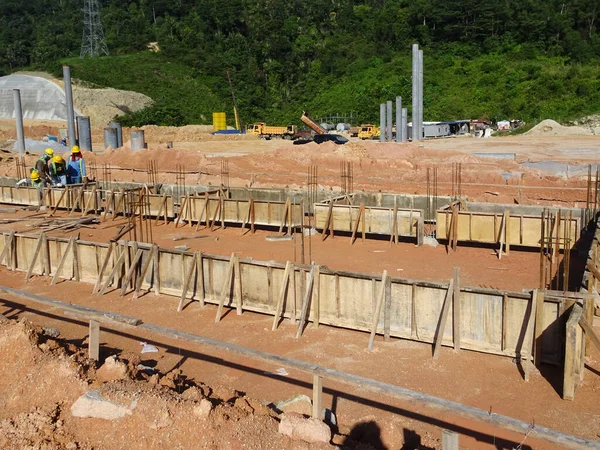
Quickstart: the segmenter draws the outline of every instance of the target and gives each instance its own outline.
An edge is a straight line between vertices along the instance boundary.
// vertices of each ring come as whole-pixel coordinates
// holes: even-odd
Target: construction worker
[[[67,164],[66,168],[69,181],[70,184],[74,184],[87,183],[87,176],[85,162],[80,150],[78,146],[74,146],[71,151],[71,155],[68,157]]]
[[[43,193],[44,183],[39,174],[37,170],[33,169],[31,172],[30,176],[31,184],[32,186],[38,189],[38,198],[41,206],[43,195]]]
[[[65,186],[67,183],[67,175],[66,164],[63,158],[59,155],[55,155],[50,163],[49,168],[50,175],[54,185],[59,186]]]
[[[47,148],[44,152],[38,159],[35,165],[34,170],[38,175],[43,188],[47,184],[51,184],[51,180],[49,172],[49,168],[48,164],[54,155],[53,149]]]

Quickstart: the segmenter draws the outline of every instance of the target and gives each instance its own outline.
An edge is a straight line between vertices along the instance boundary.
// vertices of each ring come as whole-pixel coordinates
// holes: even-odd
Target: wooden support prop
[[[79,282],[80,280],[80,264],[78,250],[77,241],[79,237],[79,232],[78,234],[75,238],[72,248],[73,266],[73,276],[75,280],[75,281]]]
[[[165,226],[168,222],[168,215],[167,196],[165,192],[161,198],[160,202],[160,206],[155,220],[155,225],[158,225],[158,223],[162,213],[164,212],[164,218]]]
[[[0,256],[0,264],[2,264],[5,258],[7,260],[6,264],[7,268],[11,268],[11,257],[12,249],[14,244],[15,236],[15,232],[12,230],[8,236],[8,241],[5,240],[4,247]]]
[[[322,383],[323,381],[322,376],[313,373],[313,389],[312,408],[312,412],[311,417],[322,421],[323,407],[322,393],[323,389]]]
[[[125,208],[124,204],[125,200],[125,192],[123,188],[119,189],[119,197],[118,201],[117,201],[115,196],[115,200],[116,204],[112,214],[112,218],[113,222],[116,219],[117,213],[121,207],[123,215],[125,215]]]
[[[542,349],[543,342],[542,335],[544,327],[544,292],[538,291],[536,288],[533,295],[533,300],[536,304],[535,324],[534,333],[535,333],[534,340],[534,365],[537,367],[540,367],[543,348]]]
[[[359,223],[362,223],[362,238],[364,243],[365,235],[365,231],[364,216],[365,208],[364,203],[360,203],[359,209],[358,212],[357,217],[354,224],[350,243],[352,246],[356,238],[356,234],[358,230]]]
[[[528,333],[531,335],[531,339],[529,343],[523,342],[523,348],[521,350],[521,360],[525,381],[529,381],[529,376],[532,370],[531,365],[532,365],[531,358],[535,343],[535,321],[537,314],[537,303],[536,299],[537,295],[537,290],[532,291],[531,310],[528,320],[524,340]]]
[[[308,314],[310,301],[312,297],[313,289],[315,274],[315,265],[316,264],[312,263],[308,282],[303,300],[300,321],[298,325],[296,336],[297,339],[301,337],[305,324],[308,319]]]
[[[137,271],[138,264],[142,256],[143,252],[141,249],[137,249],[137,250],[126,274],[125,279],[121,287],[120,296],[124,296],[129,286],[130,282],[134,276],[136,269]],[[126,253],[129,249],[125,249]]]
[[[289,213],[291,205],[291,199],[288,198],[285,203],[280,221],[279,234],[282,234],[286,222],[290,220],[289,216],[288,212]]]
[[[196,218],[198,219],[196,227],[196,231],[199,231],[203,216],[206,215],[206,217],[204,221],[205,225],[205,229],[208,226],[209,218],[208,204],[209,200],[209,196],[208,192],[205,192],[205,196],[202,209],[198,217]]]
[[[600,350],[600,339],[594,330],[591,324],[589,323],[584,314],[582,314],[579,321],[580,326],[582,327],[586,335],[586,341],[588,337],[592,343],[596,346],[597,350]]]
[[[70,188],[69,187],[65,187],[62,191],[58,201],[54,206],[51,212],[48,216],[48,217],[52,217],[56,212],[65,195]]]
[[[443,340],[446,322],[447,322],[447,318],[454,291],[454,279],[451,279],[449,285],[444,301],[443,307],[441,313],[437,332],[435,337],[435,341],[433,355],[434,360],[438,359],[440,350]]]
[[[454,280],[453,305],[453,330],[454,350],[458,352],[461,346],[461,307],[460,284],[460,267],[454,267],[454,275],[453,282]]]
[[[96,361],[100,360],[99,359],[100,341],[100,323],[95,320],[90,320],[89,325],[88,350],[89,359]]]
[[[378,296],[374,315],[373,316],[371,330],[370,338],[368,344],[368,350],[372,351],[380,315],[385,296],[386,284],[388,275],[387,270],[383,270],[382,279],[380,291]]]
[[[221,228],[224,230],[226,228],[225,221],[225,207],[224,203],[225,201],[224,196],[224,192],[225,191],[221,190],[221,194],[219,198],[220,210]]]
[[[98,294],[100,296],[104,295],[108,287],[119,270],[121,270],[125,262],[125,251],[122,251],[119,256],[107,278],[104,282]]]
[[[90,195],[87,201],[84,208],[82,208],[82,216],[83,216],[87,215],[89,211],[93,209],[95,210],[96,208],[95,203],[96,195],[96,189],[97,191],[96,185],[93,185]],[[94,208],[91,208],[92,203],[94,206]]]
[[[51,286],[55,284],[62,270],[67,258],[70,254],[70,252],[75,244],[75,236],[72,236],[69,240],[69,241],[65,250],[63,253],[58,266],[55,272],[51,282]]]
[[[84,193],[84,186],[81,186],[78,191],[77,195],[73,203],[73,205],[69,215],[72,215],[78,207],[82,210],[84,209],[83,199]]]
[[[34,267],[39,255],[42,250],[44,246],[45,238],[45,234],[43,231],[39,236],[35,250],[32,259],[29,264],[26,276],[26,281],[28,281],[32,275]],[[41,267],[42,265],[42,275],[44,272],[44,268],[45,264],[42,260]]]
[[[392,243],[398,244],[398,222],[397,218],[398,208],[396,202],[394,205],[393,214],[392,229],[390,235],[390,248]]]
[[[316,264],[315,269],[314,293],[313,312],[313,323],[315,328],[318,328],[320,324],[320,266]]]
[[[563,381],[563,399],[568,400],[574,400],[576,389],[581,380],[582,375],[583,357],[582,347],[584,339],[582,335],[581,320],[583,316],[583,308],[578,304],[574,304],[566,325],[565,353],[565,357]]]
[[[384,337],[385,341],[391,341],[391,279],[389,276],[386,280],[385,285],[384,313]]]
[[[322,232],[322,240],[325,240],[326,235],[329,228],[331,228],[331,223],[333,220],[333,199],[331,199],[329,205],[328,211],[325,223]]]
[[[600,280],[600,272],[594,263],[591,262],[587,264],[587,268],[591,273],[596,280]],[[592,293],[596,293],[594,292],[589,292]],[[594,282],[592,285],[593,286]]]
[[[235,264],[235,253],[232,253],[230,259],[226,276],[224,280],[220,296],[218,310],[215,318],[215,322],[220,322],[222,315],[222,311],[227,295],[230,293],[232,280],[234,274]]]
[[[502,352],[506,351],[507,330],[508,328],[508,295],[505,293],[502,300],[502,321],[501,344],[501,348]]]
[[[105,209],[102,215],[102,221],[105,221],[109,212],[110,211],[114,211],[113,212],[114,215],[115,199],[115,195],[114,191],[110,191],[110,193],[106,201],[105,208]],[[111,209],[111,204],[112,206],[112,210]]]
[[[154,293],[157,297],[160,293],[160,280],[159,265],[159,261],[160,253],[158,245],[154,244],[153,261],[153,283]]]
[[[197,269],[198,253],[194,252],[190,265],[188,269],[185,273],[185,277],[183,285],[182,295],[177,309],[178,313],[182,311],[184,302],[188,291],[191,280],[193,279],[194,273]],[[192,294],[193,297],[193,291]]]
[[[505,244],[505,251],[506,255],[510,255],[510,211],[506,209],[505,214],[505,223],[504,230],[505,236],[504,240]]]
[[[236,299],[236,315],[242,315],[243,309],[243,299],[241,277],[241,266],[239,261],[239,257],[236,255],[234,259],[234,288]]]
[[[217,203],[212,220],[210,224],[210,227],[211,231],[214,231],[214,226],[217,220],[218,214],[220,212],[221,208],[221,199],[218,199]]]
[[[97,293],[102,283],[103,275],[107,267],[109,262],[112,255],[113,250],[116,245],[116,242],[110,242],[108,247],[106,256],[105,257],[100,271],[97,280],[93,289],[92,294]]]
[[[423,245],[424,241],[424,218],[420,216],[417,220],[416,240],[416,244],[419,248]]]
[[[456,433],[449,430],[444,429],[442,432],[442,450],[459,450],[459,435]]]
[[[180,208],[180,211],[175,222],[175,228],[179,227],[180,221],[181,221],[185,211],[186,211],[186,207],[189,201],[189,195],[186,195]],[[188,216],[188,220],[191,220],[190,216],[189,218]]]
[[[290,280],[290,276],[293,275],[292,268],[292,263],[287,260],[286,264],[281,287],[275,311],[275,314],[272,326],[272,331],[275,331],[277,328],[282,315],[286,295],[289,291]]]
[[[459,214],[458,207],[455,206],[452,211],[452,248],[455,252],[457,250],[458,232],[458,226]]]
[[[158,247],[155,245],[153,245],[148,255],[146,260],[142,266],[141,270],[137,276],[134,283],[135,285],[135,289],[133,297],[134,300],[138,298],[142,283],[145,278],[150,266],[150,265],[154,263],[154,254]]]

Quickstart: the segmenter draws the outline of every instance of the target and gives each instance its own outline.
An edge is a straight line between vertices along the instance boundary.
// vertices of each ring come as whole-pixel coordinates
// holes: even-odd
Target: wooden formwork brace
[[[84,210],[85,207],[83,203],[84,191],[84,186],[81,186],[78,190],[77,196],[75,198],[70,212],[69,215],[73,214],[77,208]]]
[[[209,196],[208,192],[205,192],[205,196],[202,209],[197,219],[196,231],[199,231],[203,216],[206,215],[206,217],[204,221],[205,225],[205,229],[206,228],[208,227],[209,219],[209,213],[208,208],[209,200]]]
[[[280,291],[277,304],[275,309],[275,313],[273,322],[272,327],[272,331],[276,330],[283,312],[285,299],[289,291],[289,287],[291,283],[291,278],[294,274],[293,264],[288,260],[286,263],[284,274]]]
[[[453,290],[453,329],[454,351],[460,351],[461,343],[461,307],[460,284],[460,267],[454,267]]]
[[[135,274],[137,270],[143,254],[143,250],[139,249],[134,249],[135,253],[134,257],[130,264],[126,274],[125,279],[121,286],[120,296],[124,296],[126,293],[128,288],[131,288],[130,283],[131,281],[136,279]],[[128,254],[128,248],[125,248],[125,250]],[[135,289],[135,281],[134,283],[133,289]]]
[[[214,231],[214,226],[217,220],[218,215],[221,210],[221,199],[218,200],[217,203],[212,220],[209,227],[211,231]]]
[[[250,226],[250,230],[253,234],[255,231],[254,226],[255,216],[255,212],[254,199],[250,197],[248,204],[248,209],[246,217],[242,224],[242,229],[241,234],[243,235],[247,232],[246,229],[246,225],[249,224]]]
[[[382,279],[380,291],[378,296],[374,313],[372,320],[371,328],[371,332],[368,344],[368,350],[372,351],[380,315],[385,296],[385,292],[388,275],[387,270],[383,270]]]
[[[333,206],[333,200],[330,200],[328,211],[325,223],[323,228],[322,235],[322,240],[325,240],[327,233],[327,231],[329,231],[332,238],[334,238],[334,229]]]
[[[355,242],[356,236],[358,230],[359,222],[362,226],[362,240],[364,243],[366,234],[365,231],[365,205],[361,201],[359,208],[358,214],[356,220],[354,224],[350,243],[351,245]]]
[[[133,298],[134,300],[138,298],[142,283],[145,278],[148,271],[151,265],[153,265],[153,283],[155,295],[158,295],[160,288],[158,277],[159,272],[158,271],[158,254],[159,250],[158,246],[154,244],[151,249],[145,262],[142,267],[141,271],[137,275],[134,282],[135,288]]]
[[[168,199],[166,193],[163,193],[162,197],[161,197],[159,209],[155,220],[155,226],[156,224],[157,226],[161,216],[164,212],[164,224],[167,225],[168,223]]]
[[[104,282],[98,294],[98,295],[102,296],[106,291],[108,287],[115,277],[119,271],[121,271],[125,265],[125,256],[127,251],[128,253],[128,248],[123,248],[106,280]],[[118,283],[117,284],[118,287]]]
[[[60,204],[68,191],[70,191],[70,187],[66,186],[67,187],[64,187],[59,198],[58,202],[56,202],[56,203],[52,209],[52,210],[48,217],[52,217],[56,212]]]
[[[446,294],[437,329],[434,346],[433,353],[433,359],[435,360],[439,357],[439,353],[443,339],[444,335],[445,327],[447,320],[448,314],[452,300],[454,292],[454,279],[451,279]]]
[[[110,194],[109,194],[107,199],[106,200],[105,209],[102,216],[102,221],[105,221],[110,210],[114,216],[115,206],[115,192],[110,190]],[[112,205],[112,210],[111,208]]]
[[[8,236],[8,242],[5,238],[5,242],[4,247],[0,256],[0,263],[1,265],[6,258],[6,265],[8,269],[14,270],[13,263],[12,265],[14,251],[15,241],[15,232],[12,230]]]
[[[192,280],[193,280],[195,273],[198,276],[200,288],[200,300],[201,306],[204,306],[204,282],[202,252],[194,252],[191,263],[188,269],[185,273],[185,278],[183,284],[183,290],[177,310],[179,312],[183,311],[183,306]],[[192,298],[194,292],[192,289]]]
[[[190,200],[189,194],[187,194],[184,198],[184,199],[180,208],[180,211],[175,222],[175,228],[179,227],[180,221],[181,221],[187,206]],[[191,221],[191,216],[188,216],[188,221]]]
[[[291,199],[288,198],[285,203],[280,221],[280,225],[278,233],[281,234],[283,233],[283,230],[286,223],[291,221]]]
[[[123,216],[126,216],[125,203],[125,192],[123,188],[119,189],[119,191],[120,196],[117,202],[116,199],[115,200],[116,205],[115,206],[112,213],[112,218],[113,222],[116,219],[119,208],[121,208]]]
[[[391,234],[390,239],[390,248],[392,243],[398,244],[398,217],[397,219],[398,209],[396,202],[394,205],[393,214],[393,218]]]
[[[238,315],[242,315],[242,295],[241,278],[239,258],[232,252],[229,263],[227,274],[224,280],[220,296],[217,313],[215,318],[215,322],[219,322],[222,317],[222,311],[224,306],[225,300],[231,289],[231,283],[234,282],[234,296],[236,299],[236,310]]]
[[[40,273],[50,276],[50,260],[48,248],[48,243],[46,233],[42,232],[38,238],[36,248],[33,255],[32,259],[29,264],[26,276],[26,281],[28,281],[32,275],[34,267],[40,253],[42,253],[41,260],[42,272]]]
[[[313,294],[313,290],[315,275],[315,266],[314,261],[311,265],[311,268],[308,281],[301,308],[301,315],[296,334],[296,339],[300,338],[304,329],[306,322],[308,319],[308,312],[311,299]]]
[[[73,250],[76,246],[76,240],[74,235],[69,240],[69,241],[65,250],[63,253],[58,266],[52,279],[51,284],[52,285],[56,284],[56,282],[62,271],[64,265],[71,251],[71,256],[73,256],[73,265],[75,264],[75,260],[73,252],[77,250]]]
[[[106,269],[109,263],[113,251],[115,246],[117,242],[111,241],[108,246],[107,253],[105,257],[102,265],[96,282],[92,291],[92,295],[98,292],[102,283],[103,276]]]

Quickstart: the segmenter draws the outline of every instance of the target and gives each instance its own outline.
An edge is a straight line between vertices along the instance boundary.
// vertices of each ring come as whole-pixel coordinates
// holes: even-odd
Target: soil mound
[[[546,119],[541,122],[524,135],[537,136],[579,136],[592,135],[592,133],[589,129],[577,126],[568,127],[562,125],[551,119]]]

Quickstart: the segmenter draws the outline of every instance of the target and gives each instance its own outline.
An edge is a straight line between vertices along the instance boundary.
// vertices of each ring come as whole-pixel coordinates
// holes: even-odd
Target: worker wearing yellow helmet
[[[49,172],[49,168],[48,164],[54,155],[54,152],[52,148],[47,148],[44,152],[38,159],[35,164],[34,170],[36,171],[40,179],[42,186],[43,187],[47,182],[48,184],[52,182]]]
[[[71,154],[68,158],[66,168],[69,181],[70,185],[71,184],[87,183],[87,176],[85,162],[79,147],[77,146],[72,146]]]
[[[55,155],[50,162],[49,167],[50,176],[54,185],[59,186],[65,186],[67,183],[67,177],[66,164],[63,158],[59,155]]]

